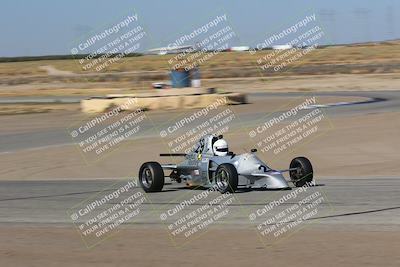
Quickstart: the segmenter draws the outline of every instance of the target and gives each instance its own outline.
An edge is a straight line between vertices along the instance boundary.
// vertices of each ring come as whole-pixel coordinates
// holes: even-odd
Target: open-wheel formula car
[[[290,189],[290,187],[283,175],[284,171],[289,173],[290,180],[297,188],[313,181],[313,169],[309,160],[304,157],[297,157],[292,160],[288,169],[282,170],[276,170],[272,169],[256,156],[256,149],[252,149],[251,152],[237,155],[229,151],[227,142],[223,138],[223,136],[205,135],[197,143],[188,154],[160,154],[160,156],[183,156],[184,160],[178,164],[160,164],[157,162],[147,162],[142,165],[139,171],[139,181],[145,192],[158,192],[163,190],[165,176],[164,170],[172,171],[169,176],[171,180],[179,183],[184,182],[190,186],[201,186],[206,188],[215,187],[222,193],[233,192],[240,188]]]

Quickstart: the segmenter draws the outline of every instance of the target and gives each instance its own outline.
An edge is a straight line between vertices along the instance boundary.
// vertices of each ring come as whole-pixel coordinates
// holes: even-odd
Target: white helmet
[[[213,145],[213,151],[216,156],[226,156],[228,152],[228,146],[227,142],[223,139],[218,139]]]

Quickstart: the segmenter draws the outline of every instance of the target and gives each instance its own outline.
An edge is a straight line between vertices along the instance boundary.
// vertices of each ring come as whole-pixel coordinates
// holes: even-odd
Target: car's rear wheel
[[[293,170],[289,172],[291,180],[297,188],[303,186],[308,183],[312,182],[313,178],[313,169],[311,163],[307,158],[303,157],[297,157],[292,160],[290,164],[290,168],[296,168],[296,170]]]
[[[236,169],[232,164],[226,163],[218,166],[218,167],[215,174],[215,183],[217,187],[219,192],[224,193],[228,192],[232,193],[236,191],[238,184],[238,174]]]
[[[158,162],[147,162],[143,164],[142,165],[139,171],[139,181],[141,186],[145,192],[161,192],[164,185],[164,172],[161,166]]]

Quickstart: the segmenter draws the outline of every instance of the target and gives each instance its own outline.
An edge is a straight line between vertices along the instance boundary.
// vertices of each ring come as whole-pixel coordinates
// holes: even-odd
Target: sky
[[[272,34],[287,28],[301,20],[307,15],[316,14],[317,22],[325,33],[324,43],[349,43],[371,41],[379,41],[400,38],[400,0],[337,0],[333,1],[323,0],[281,0],[277,1],[257,0],[238,1],[232,0],[208,0],[194,1],[172,0],[167,1],[157,0],[146,0],[140,1],[118,0],[113,1],[101,0],[1,0],[0,5],[0,57],[49,55],[70,54],[71,49],[93,33],[100,32],[124,18],[129,14],[138,14],[138,22],[146,30],[146,40],[141,43],[140,51],[165,46],[182,36],[205,24],[217,16],[226,14],[228,24],[236,34],[231,44],[238,45],[254,46]]]

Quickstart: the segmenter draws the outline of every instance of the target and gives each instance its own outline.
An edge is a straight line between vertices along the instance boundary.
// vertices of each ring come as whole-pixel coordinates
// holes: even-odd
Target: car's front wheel
[[[224,163],[224,164],[219,165],[216,171],[215,176],[215,183],[217,187],[219,192],[224,193],[228,192],[232,193],[235,192],[238,186],[238,174],[236,169],[233,165],[228,163]]]
[[[290,164],[290,169],[294,168],[297,170],[292,170],[289,172],[291,180],[294,184],[296,187],[300,187],[306,185],[304,184],[310,183],[313,179],[313,169],[311,163],[307,158],[303,157],[297,157],[292,160]]]
[[[142,165],[139,171],[139,181],[141,186],[145,192],[161,192],[164,185],[164,172],[161,166],[158,162],[147,162],[143,164]]]

